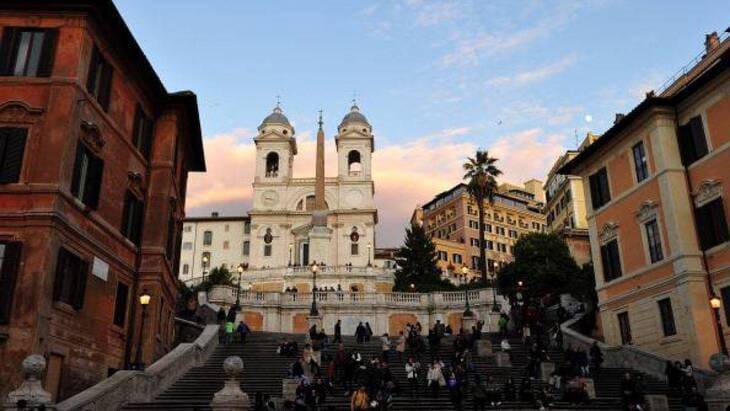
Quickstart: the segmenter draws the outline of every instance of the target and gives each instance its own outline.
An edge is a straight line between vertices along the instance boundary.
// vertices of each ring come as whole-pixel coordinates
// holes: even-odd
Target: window
[[[359,250],[358,243],[351,243],[351,255],[355,256],[359,254]]]
[[[0,324],[8,324],[12,307],[12,302],[14,291],[20,260],[21,243],[13,242],[4,242],[0,244]]]
[[[153,134],[154,123],[144,112],[139,104],[136,109],[132,136],[134,145],[139,152],[143,155],[145,159],[149,160],[150,156]]]
[[[98,208],[98,203],[101,187],[104,164],[102,160],[91,152],[83,143],[79,141],[76,152],[76,158],[73,173],[71,187],[71,193],[86,205],[94,209]]]
[[[630,324],[629,320],[629,316],[628,312],[622,312],[617,315],[622,345],[631,344],[632,341]]]
[[[229,249],[229,240],[228,242],[227,240],[223,242],[223,249]]]
[[[49,77],[51,73],[58,30],[48,29],[10,27],[5,27],[0,45],[0,75],[11,76]]]
[[[634,165],[637,182],[640,182],[644,180],[648,177],[648,168],[644,145],[642,140],[636,144],[632,148],[634,163]]]
[[[192,250],[192,242],[183,242],[182,248],[185,250]]]
[[[192,226],[188,225],[184,226],[184,231],[187,232],[191,232],[192,230]]]
[[[492,240],[487,240],[486,243],[486,249],[491,250],[495,249],[494,248],[494,244]]]
[[[250,253],[250,241],[244,241],[243,244],[243,254],[244,256],[248,256]]]
[[[606,168],[605,167],[589,177],[590,188],[592,205],[594,210],[598,209],[610,201],[610,192]]]
[[[472,256],[471,259],[471,268],[473,269],[477,269],[479,265],[480,257],[478,256]]]
[[[141,234],[143,219],[143,202],[136,197],[132,192],[127,191],[124,205],[122,221],[121,233],[127,238],[135,244],[139,245],[141,238]]]
[[[208,230],[204,232],[203,241],[203,245],[208,245],[208,246],[212,244],[212,240],[213,236],[213,232]]]
[[[663,254],[660,236],[658,226],[656,219],[654,219],[644,224],[646,233],[650,259],[651,263],[654,263],[663,260]]]
[[[657,301],[658,305],[661,319],[664,336],[671,336],[676,334],[676,326],[675,322],[670,297]]]
[[[125,284],[121,282],[117,282],[117,286],[115,304],[113,321],[114,325],[124,328],[126,320],[127,307],[129,287]]]
[[[492,225],[490,224],[485,224],[485,231],[488,233],[492,233]],[[477,227],[478,229],[478,225],[477,223]]]
[[[504,236],[505,234],[505,229],[502,227],[496,227],[496,234]]]
[[[462,255],[458,254],[453,254],[452,257],[454,263],[461,264],[462,262]]]
[[[708,153],[708,149],[701,117],[696,115],[686,124],[679,127],[678,132],[678,144],[683,165],[688,166],[703,157]]]
[[[620,277],[622,274],[619,252],[617,239],[614,239],[609,242],[601,246],[601,258],[605,283]]]
[[[110,99],[113,69],[106,59],[101,54],[100,50],[95,46],[92,52],[88,73],[86,88],[89,93],[95,98],[105,111],[108,109]]]
[[[53,301],[60,301],[69,304],[78,311],[83,307],[87,276],[88,274],[88,263],[64,248],[60,248],[58,255],[54,285]]]
[[[270,244],[266,244],[264,247],[264,256],[267,257],[271,256],[272,252],[272,247]]]
[[[189,264],[184,264],[182,268],[182,274],[186,275],[189,274]]]
[[[17,183],[19,180],[27,135],[27,129],[23,128],[3,127],[0,130],[0,184]]]
[[[251,230],[251,228],[250,221],[249,223],[248,221],[244,223],[244,234],[250,234]]]
[[[728,227],[725,216],[722,197],[719,197],[695,209],[695,216],[702,250],[707,250],[719,244],[726,242],[729,238],[728,231]]]
[[[279,155],[275,152],[270,152],[266,158],[266,170],[265,177],[278,177],[279,161]]]
[[[514,238],[518,238],[518,232],[515,230],[511,230],[510,228],[509,233],[509,237]]]
[[[444,261],[448,261],[448,255],[446,251],[438,251],[438,255],[440,260]]]
[[[348,153],[348,170],[349,176],[358,176],[362,173],[361,157],[360,152],[356,150],[353,150]]]

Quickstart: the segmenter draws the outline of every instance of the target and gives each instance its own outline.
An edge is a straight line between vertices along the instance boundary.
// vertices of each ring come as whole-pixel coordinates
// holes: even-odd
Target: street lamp
[[[369,241],[367,245],[368,255],[368,261],[367,266],[370,267],[372,266],[371,261],[371,251],[372,245]]]
[[[237,269],[238,275],[238,280],[236,298],[236,311],[240,310],[240,300],[241,282],[242,274],[244,270],[244,265],[240,263]]]
[[[209,259],[207,255],[204,255],[202,258],[203,267],[202,278],[202,282],[204,282]]]
[[[315,260],[310,267],[313,275],[312,298],[312,303],[310,311],[310,317],[318,317],[319,315],[316,303],[316,291],[315,293],[316,285],[316,279],[317,271],[319,270],[319,266],[317,264]]]
[[[289,259],[288,266],[290,267],[292,266],[292,262],[293,244],[291,243],[289,243]]]
[[[139,302],[142,307],[141,315],[140,328],[138,337],[138,341],[136,353],[136,357],[135,364],[133,368],[139,370],[144,370],[144,364],[142,360],[142,346],[144,325],[146,314],[146,308],[149,304],[151,299],[150,295],[145,289],[139,297]]]
[[[726,356],[728,355],[728,351],[722,328],[720,321],[720,313],[719,311],[722,306],[722,300],[718,297],[713,292],[709,301],[715,317],[716,329],[718,333],[721,352]]]
[[[415,292],[415,285],[416,284],[412,283],[410,285],[411,292]]]
[[[498,263],[495,261],[493,261],[492,279],[493,301],[492,311],[495,312],[499,312],[500,308],[496,301],[497,294],[496,293],[496,285],[497,271]]]
[[[463,314],[464,317],[472,317],[473,313],[470,308],[469,296],[468,283],[467,277],[469,270],[464,264],[461,269],[463,276],[465,288],[465,310]]]

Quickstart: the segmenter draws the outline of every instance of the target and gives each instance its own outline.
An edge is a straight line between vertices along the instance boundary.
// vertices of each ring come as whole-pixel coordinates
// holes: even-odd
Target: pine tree
[[[441,271],[437,265],[438,258],[435,246],[422,227],[418,225],[412,225],[410,229],[406,229],[406,235],[404,244],[399,250],[396,256],[397,263],[399,267],[395,274],[395,291],[412,291],[423,292],[452,289],[453,285],[446,280],[441,280]],[[412,289],[411,284],[415,285]]]

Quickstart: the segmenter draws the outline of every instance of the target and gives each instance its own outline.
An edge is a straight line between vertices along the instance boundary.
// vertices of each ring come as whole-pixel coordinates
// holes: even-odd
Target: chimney
[[[718,35],[716,31],[709,34],[706,34],[705,47],[707,55],[708,54],[713,50],[720,45],[720,40]]]
[[[620,121],[625,117],[625,114],[621,113],[616,113],[615,116],[614,124],[616,124]]]
[[[214,210],[211,214],[211,218],[212,217],[216,218],[219,217],[219,212],[215,211]]]

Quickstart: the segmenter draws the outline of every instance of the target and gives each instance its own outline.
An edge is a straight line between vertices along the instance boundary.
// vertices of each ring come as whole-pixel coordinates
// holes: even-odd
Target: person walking
[[[390,344],[391,344],[388,333],[386,333],[382,335],[381,339],[382,353],[382,357],[383,361],[388,361],[388,354],[391,348]]]
[[[367,323],[366,321],[365,326],[366,332],[365,337],[365,341],[368,342],[369,342],[371,337],[372,337],[373,333],[372,329],[368,321]]]
[[[243,321],[240,321],[238,326],[236,330],[239,336],[239,340],[241,343],[245,343],[246,337],[250,332],[251,331],[247,324]]]
[[[338,319],[334,327],[334,336],[333,343],[335,344],[340,343],[342,342],[341,329],[341,320]]]
[[[445,382],[440,363],[436,361],[433,361],[429,368],[427,375],[427,381],[429,390],[430,388],[431,396],[434,398],[439,398],[440,387],[445,384]]]
[[[410,388],[410,392],[411,396],[415,396],[417,392],[418,363],[416,363],[413,357],[409,357],[408,361],[405,365],[405,370],[408,383]]]
[[[364,411],[368,410],[369,406],[369,397],[366,390],[364,385],[361,385],[357,390],[352,396],[350,410],[353,411]]]
[[[234,324],[233,321],[229,319],[229,320],[226,321],[225,326],[225,333],[226,331],[225,340],[225,344],[227,345],[232,343],[233,339],[234,328]]]
[[[356,340],[358,344],[362,344],[365,340],[365,336],[367,332],[362,322],[359,322],[358,326],[356,328],[355,334]]]

